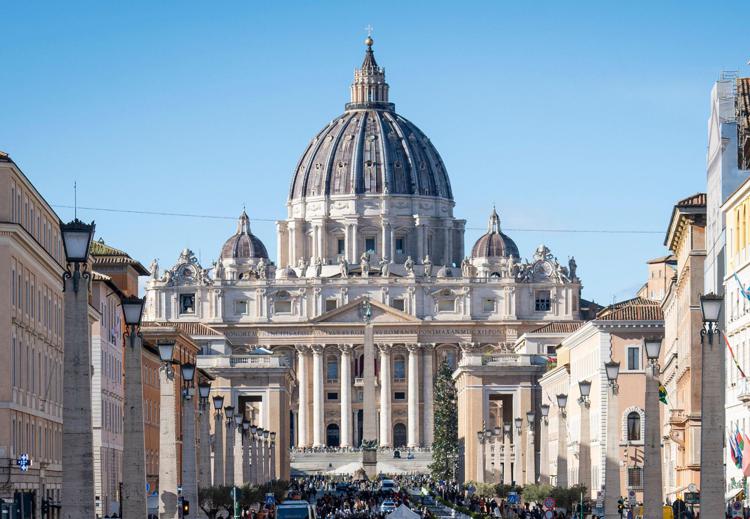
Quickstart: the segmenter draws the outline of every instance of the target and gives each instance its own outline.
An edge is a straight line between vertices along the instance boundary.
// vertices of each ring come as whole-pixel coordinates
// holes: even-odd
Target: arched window
[[[338,360],[335,356],[331,355],[327,357],[327,382],[337,382],[339,377],[338,370]]]
[[[394,359],[394,366],[393,375],[394,381],[404,381],[406,378],[406,372],[405,359],[403,355],[396,355]]]
[[[641,441],[641,418],[639,413],[635,411],[631,411],[627,416],[627,441]]]

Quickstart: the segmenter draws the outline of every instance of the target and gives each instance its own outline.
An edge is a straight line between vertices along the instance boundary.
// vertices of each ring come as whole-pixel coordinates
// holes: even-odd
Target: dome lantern
[[[395,107],[394,103],[389,103],[388,98],[389,86],[385,79],[385,69],[379,66],[376,62],[372,48],[373,40],[370,35],[365,41],[367,48],[361,68],[355,70],[354,77],[354,81],[351,86],[351,102],[346,105],[346,110],[370,108],[376,108],[394,111]]]

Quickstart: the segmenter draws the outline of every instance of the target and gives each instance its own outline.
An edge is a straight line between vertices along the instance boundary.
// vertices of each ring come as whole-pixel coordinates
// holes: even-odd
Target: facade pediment
[[[357,299],[339,308],[324,313],[310,322],[316,323],[324,323],[328,324],[341,323],[363,323],[362,304],[366,298],[357,298]],[[391,323],[419,323],[421,320],[391,307],[370,299],[371,313],[371,322],[380,324]]]

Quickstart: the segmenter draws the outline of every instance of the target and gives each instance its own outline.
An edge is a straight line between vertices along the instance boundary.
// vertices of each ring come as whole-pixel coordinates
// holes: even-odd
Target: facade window
[[[627,414],[627,441],[641,441],[641,418],[639,412],[634,411]]]
[[[438,312],[455,312],[455,299],[438,299]]]
[[[274,312],[278,314],[290,314],[292,309],[291,304],[291,300],[288,292],[282,291],[277,294],[276,299],[274,303]]]
[[[539,312],[543,312],[550,311],[551,307],[550,290],[537,290],[535,293],[535,311]]]
[[[245,300],[237,300],[239,301],[235,301],[235,314],[240,315],[246,315],[248,310],[248,302]]]
[[[486,312],[495,312],[495,300],[490,298],[488,298],[483,300],[483,311]]]
[[[404,254],[405,252],[404,238],[396,238],[395,241],[395,253],[398,254]]]
[[[452,351],[447,351],[444,356],[444,361],[448,363],[449,366],[453,369],[455,369],[457,364],[456,352]]]
[[[627,471],[627,483],[628,487],[632,488],[639,489],[643,487],[642,480],[642,467],[629,467]]]
[[[401,401],[402,401],[406,400],[406,396],[405,392],[398,392],[398,391],[394,393],[394,400]]]
[[[370,254],[375,254],[376,240],[375,238],[366,238],[365,241],[365,251],[369,253]]]
[[[629,371],[636,371],[641,369],[640,358],[640,348],[636,346],[637,347],[628,347],[627,352],[627,366]]]
[[[337,254],[340,255],[344,255],[345,253],[345,239],[339,238],[337,241]]]
[[[329,356],[327,359],[327,381],[330,383],[337,382],[339,377],[338,372],[338,362],[337,358],[333,356]]]
[[[326,312],[334,310],[338,307],[338,301],[335,299],[327,299],[325,302],[325,310]]]
[[[191,314],[195,313],[195,293],[189,294],[180,294],[180,314]]]
[[[400,298],[398,299],[392,299],[390,303],[391,307],[401,311],[405,311],[405,300]]]
[[[329,401],[337,401],[338,399],[338,392],[328,392],[327,395],[326,399]]]
[[[406,365],[404,356],[398,354],[394,359],[394,369],[393,371],[394,381],[399,382],[403,382],[406,378]]]

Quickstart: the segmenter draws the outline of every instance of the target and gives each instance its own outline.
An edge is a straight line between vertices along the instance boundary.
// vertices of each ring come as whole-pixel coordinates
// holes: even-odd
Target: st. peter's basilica
[[[327,124],[307,145],[292,175],[284,220],[277,222],[277,260],[270,259],[265,245],[252,233],[250,220],[244,210],[214,265],[202,265],[187,248],[172,267],[161,271],[155,261],[146,288],[148,326],[176,328],[202,349],[198,365],[216,377],[213,388],[225,394],[225,403],[243,411],[262,427],[277,431],[279,475],[283,477],[290,447],[359,446],[365,412],[375,413],[380,447],[430,447],[433,437],[433,378],[442,360],[452,366],[459,393],[459,435],[464,451],[464,478],[477,479],[476,433],[481,429],[499,430],[543,404],[538,382],[562,333],[589,314],[573,258],[560,262],[544,244],[532,251],[521,251],[503,229],[496,209],[488,208],[487,230],[466,253],[464,239],[465,221],[455,217],[450,177],[436,148],[417,126],[396,112],[382,66],[377,65],[369,37],[363,63],[355,73],[344,113]],[[363,323],[360,308],[363,300],[371,302],[376,358],[377,409],[363,409]],[[532,462],[514,459],[516,481],[535,480]],[[515,430],[513,444],[537,441],[532,429]]]

